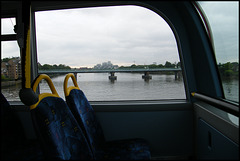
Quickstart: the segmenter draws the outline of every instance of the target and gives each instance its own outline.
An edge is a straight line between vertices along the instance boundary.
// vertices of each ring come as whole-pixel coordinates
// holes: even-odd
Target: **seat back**
[[[98,121],[94,111],[92,107],[88,101],[84,93],[78,86],[75,77],[72,73],[70,73],[66,75],[64,82],[64,90],[66,101],[70,109],[81,127],[85,130],[85,134],[92,149],[95,155],[97,149],[100,145],[104,144],[105,140],[103,132],[100,124]],[[68,80],[71,77],[75,86],[71,86],[67,87],[68,85]]]
[[[1,146],[3,146],[4,144],[3,150],[7,149],[7,147],[9,147],[21,144],[26,140],[26,138],[24,134],[24,130],[20,120],[14,110],[11,108],[9,103],[5,97],[1,92],[0,94],[1,113]]]
[[[30,106],[33,122],[36,132],[42,144],[46,158],[46,159],[77,160],[85,160],[94,159],[93,155],[86,139],[83,133],[76,120],[69,109],[69,108],[63,99],[59,97],[51,80],[50,77],[44,74],[42,74],[37,77],[33,83],[32,87],[34,92],[36,92],[36,89],[39,83],[42,79],[46,80],[52,92],[53,93],[43,93],[39,94],[39,101],[35,104]]]
[[[5,97],[1,92],[0,94],[1,114],[1,158],[4,159],[9,158],[8,154],[9,152],[10,151],[16,147],[22,144],[26,141],[26,138],[24,134],[24,130],[20,120],[14,110],[12,109],[11,108],[9,103]]]

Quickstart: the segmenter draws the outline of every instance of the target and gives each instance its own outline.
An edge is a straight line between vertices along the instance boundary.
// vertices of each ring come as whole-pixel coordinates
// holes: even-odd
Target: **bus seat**
[[[72,160],[93,160],[94,158],[92,152],[84,135],[76,120],[75,119],[65,101],[61,98],[59,96],[49,76],[45,74],[40,74],[34,81],[32,85],[33,92],[36,92],[36,89],[39,83],[42,79],[46,80],[52,92],[53,93],[43,93],[39,94],[38,102],[30,106],[30,109],[33,121],[34,128],[44,150],[44,154],[46,159]]]
[[[2,93],[0,93],[1,111],[1,160],[36,160],[43,159],[42,151],[37,141],[33,140],[28,140],[25,136],[23,127],[21,123],[21,121],[15,112],[11,107],[9,103],[5,97]]]
[[[97,119],[94,111],[83,92],[78,86],[75,78],[72,72],[66,75],[64,82],[64,92],[67,103],[73,114],[78,122],[80,126],[84,131],[89,143],[96,158],[97,159],[123,160],[151,160],[151,155],[150,150],[148,144],[146,140],[140,138],[120,140],[108,141],[105,140],[104,134],[100,124]],[[71,77],[75,86],[67,87],[68,83],[68,79]]]

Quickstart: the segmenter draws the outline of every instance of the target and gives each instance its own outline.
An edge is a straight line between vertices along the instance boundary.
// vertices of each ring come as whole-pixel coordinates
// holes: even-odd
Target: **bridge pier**
[[[153,76],[149,75],[149,72],[144,72],[144,75],[142,75],[142,79],[147,80],[152,79],[152,77]]]
[[[181,75],[181,72],[177,71],[173,72],[175,73],[175,80],[176,80],[180,79]]]
[[[114,72],[110,72],[109,80],[114,81],[112,80],[117,80],[117,76],[113,75],[116,73]]]

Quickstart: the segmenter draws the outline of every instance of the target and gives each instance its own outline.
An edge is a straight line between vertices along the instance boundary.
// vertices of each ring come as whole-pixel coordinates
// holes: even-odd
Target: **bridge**
[[[62,70],[39,70],[38,73],[41,74],[61,74],[74,73],[76,78],[77,73],[110,73],[109,79],[112,80],[116,80],[117,78],[117,76],[115,76],[115,73],[121,73],[119,72],[128,73],[143,73],[145,74],[141,77],[146,80],[152,79],[152,76],[148,74],[151,74],[149,73],[164,72],[174,72],[175,76],[175,80],[178,80],[176,79],[180,78],[180,74],[182,70],[181,68],[156,68],[148,69],[150,68],[138,69],[131,69],[127,68],[129,69],[80,69]]]

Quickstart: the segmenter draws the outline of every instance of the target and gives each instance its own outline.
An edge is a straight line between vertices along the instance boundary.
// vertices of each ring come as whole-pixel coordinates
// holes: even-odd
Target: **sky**
[[[138,65],[160,64],[164,65],[166,61],[173,63],[179,62],[179,57],[175,38],[169,26],[159,15],[148,9],[137,6],[120,6],[116,7],[105,7],[78,9],[36,12],[36,29],[37,45],[38,61],[42,64],[64,64],[74,68],[85,67],[91,67],[104,62],[110,61],[115,65],[130,65],[134,64]],[[239,4],[237,1],[230,3],[223,3],[220,5],[212,4],[216,1],[212,1],[210,5],[204,1],[200,3],[206,13],[213,32],[213,37],[217,39],[214,42],[217,61],[222,63],[231,62],[239,62]],[[9,57],[19,55],[16,42],[7,43],[3,42],[2,49],[3,57]],[[7,31],[6,27],[11,25],[11,31],[15,22],[9,20],[1,26],[2,30]],[[11,53],[9,56],[7,53]]]
[[[167,23],[157,14],[149,10],[142,7],[124,6],[118,7],[106,7],[79,9],[56,11],[40,12],[36,14],[37,34],[39,38],[38,44],[39,62],[60,63],[68,64],[72,67],[86,66],[88,67],[92,67],[103,62],[111,61],[115,65],[150,64],[156,62],[157,64],[169,61],[173,63],[179,61],[176,43],[175,39],[171,30]],[[40,53],[48,56],[41,56],[40,56]],[[56,55],[56,54],[59,56],[56,60]],[[165,57],[159,57],[159,54]]]
[[[200,3],[207,17],[209,23],[211,27],[212,33],[214,40],[215,51],[217,60],[218,63],[235,62],[239,62],[239,1],[220,1],[220,4],[215,1],[205,2],[207,1],[205,1],[200,2]]]

